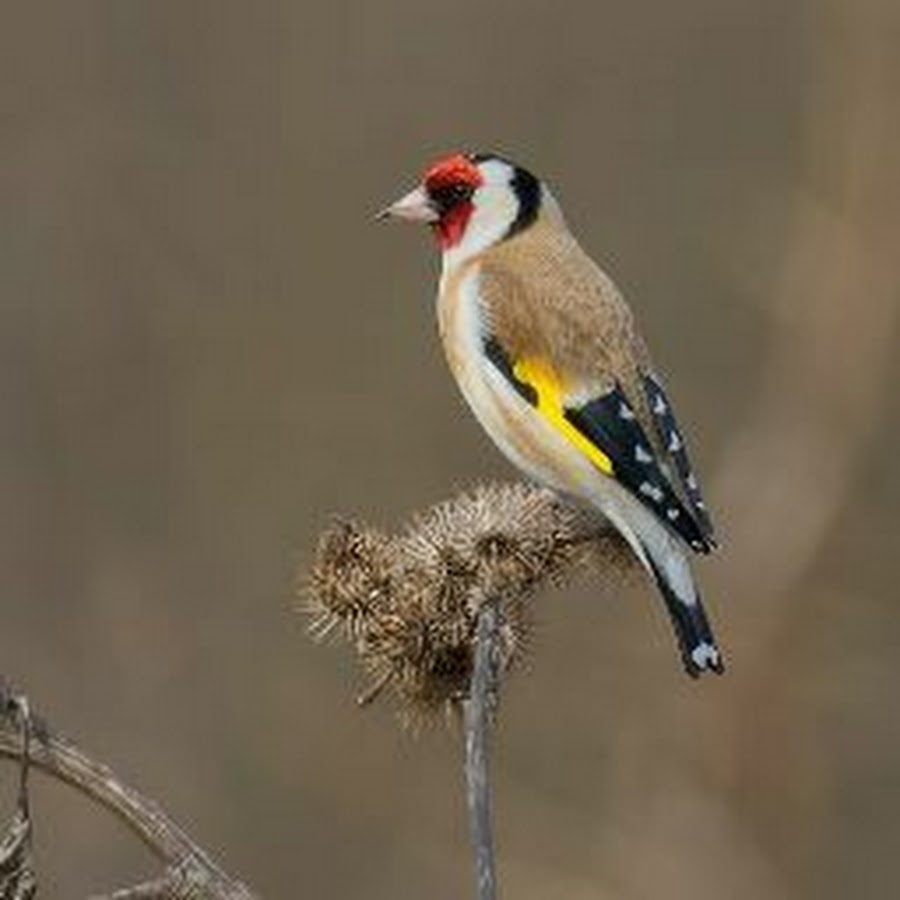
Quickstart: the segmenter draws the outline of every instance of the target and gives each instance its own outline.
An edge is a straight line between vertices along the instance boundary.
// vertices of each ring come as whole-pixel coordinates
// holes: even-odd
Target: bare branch
[[[131,894],[120,892],[112,896],[143,898],[156,896],[171,898],[190,897],[196,900],[256,900],[256,895],[242,883],[230,877],[154,802],[120,780],[111,769],[91,758],[70,741],[57,733],[39,716],[31,715],[27,760],[45,773],[68,784],[109,810],[133,831],[166,867],[165,878],[151,884],[165,889],[165,893],[147,893],[146,886]],[[17,760],[22,758],[22,730],[17,712],[21,707],[21,698],[11,690],[7,682],[0,677],[0,755]]]
[[[120,889],[108,895],[97,895],[89,900],[178,900],[182,897],[186,900],[192,896],[190,884],[183,881],[175,870],[170,870],[167,874],[157,879],[139,884],[129,888]]]
[[[23,697],[13,697],[10,702],[10,715],[16,719],[20,726],[21,735],[19,784],[16,813],[5,834],[0,841],[0,897],[4,900],[31,900],[37,892],[37,880],[34,872],[31,848],[32,834],[28,792],[29,752],[31,733],[31,721],[27,700]]]

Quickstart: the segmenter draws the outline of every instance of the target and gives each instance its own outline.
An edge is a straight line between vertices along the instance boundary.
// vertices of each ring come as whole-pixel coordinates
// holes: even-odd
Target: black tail
[[[699,595],[695,593],[692,604],[682,600],[673,590],[662,571],[650,560],[657,585],[664,599],[676,636],[684,667],[688,675],[695,678],[705,671],[711,671],[721,675],[724,671],[724,665]]]

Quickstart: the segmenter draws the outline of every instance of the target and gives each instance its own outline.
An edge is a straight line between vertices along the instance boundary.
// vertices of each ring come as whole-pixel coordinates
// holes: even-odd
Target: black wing
[[[697,552],[709,552],[713,546],[702,524],[686,507],[670,483],[641,424],[619,385],[612,390],[577,407],[567,406],[564,411],[565,418],[612,461],[614,477],[692,547]]]
[[[677,478],[695,520],[705,540],[713,549],[716,545],[713,525],[701,493],[698,481],[691,464],[684,439],[678,427],[673,408],[659,380],[652,375],[644,375],[643,382],[648,404],[659,441],[672,461]]]

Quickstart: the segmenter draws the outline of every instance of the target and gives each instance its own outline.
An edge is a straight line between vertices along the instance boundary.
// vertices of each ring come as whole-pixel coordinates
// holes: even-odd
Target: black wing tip
[[[643,375],[645,397],[649,405],[657,437],[671,460],[683,495],[690,509],[690,515],[707,548],[700,548],[690,541],[692,547],[701,552],[708,552],[717,546],[714,536],[714,527],[705,505],[698,481],[691,464],[685,440],[676,421],[674,410],[659,377],[651,372]]]

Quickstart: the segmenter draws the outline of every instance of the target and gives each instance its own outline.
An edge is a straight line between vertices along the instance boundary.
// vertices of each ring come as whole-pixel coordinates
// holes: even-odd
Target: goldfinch
[[[429,223],[443,253],[437,307],[440,334],[449,365],[472,411],[501,451],[532,479],[595,507],[615,526],[658,586],[674,628],[685,670],[694,678],[704,671],[723,672],[723,663],[692,576],[687,550],[706,554],[716,546],[712,526],[670,401],[629,309],[613,282],[585,253],[568,230],[559,206],[545,184],[526,170],[495,154],[452,155],[429,168],[420,185],[383,211],[380,216]]]

